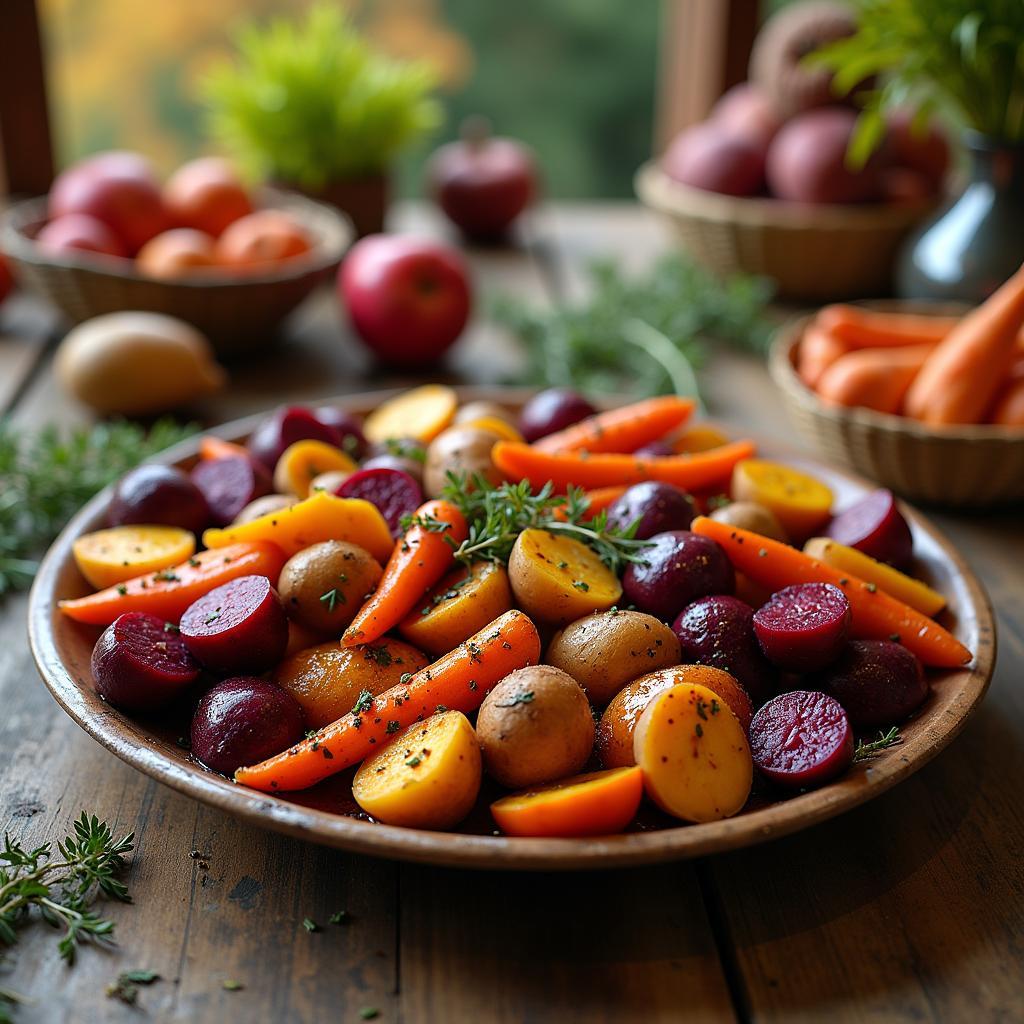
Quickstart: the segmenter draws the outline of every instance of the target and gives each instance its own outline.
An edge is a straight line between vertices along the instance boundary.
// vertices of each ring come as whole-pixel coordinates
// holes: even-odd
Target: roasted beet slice
[[[262,672],[272,667],[282,658],[288,642],[288,623],[283,607],[268,578],[250,574],[228,582],[195,601],[183,614],[180,623],[181,635],[192,654],[205,667],[224,674],[236,674]]]
[[[130,711],[151,711],[165,706],[197,679],[200,669],[174,625],[148,613],[128,612],[118,617],[101,635],[92,652],[91,667],[96,691],[111,704]]]
[[[891,641],[859,640],[848,643],[839,660],[815,678],[815,682],[843,706],[854,726],[858,728],[890,725],[900,722],[916,710],[928,696],[929,686],[921,663],[915,655],[900,645]]]
[[[560,431],[594,414],[597,410],[587,399],[577,392],[563,388],[550,388],[539,392],[527,401],[520,414],[519,428],[525,440],[531,443],[550,434]]]
[[[911,565],[913,553],[913,540],[909,526],[898,508],[893,494],[885,489],[876,489],[834,517],[826,530],[826,535],[837,542],[857,549],[877,560],[888,563],[902,570],[907,570]]]
[[[408,473],[395,469],[383,468],[362,469],[347,478],[335,492],[339,496],[345,498],[359,498],[370,502],[378,508],[395,537],[402,532],[400,522],[403,516],[411,514],[423,503],[423,493],[418,483]]]
[[[707,665],[726,671],[742,685],[756,705],[765,699],[774,687],[777,673],[762,653],[753,630],[753,609],[743,601],[728,595],[718,595],[698,599],[684,608],[673,624],[673,629],[680,641],[683,661]]]
[[[842,651],[848,635],[851,616],[849,601],[840,588],[828,583],[806,583],[788,587],[774,594],[753,616],[754,630],[763,653],[776,666],[787,671],[801,673],[819,671],[837,659]]]
[[[248,448],[253,457],[272,473],[281,454],[292,444],[298,441],[309,439],[319,440],[340,448],[343,443],[342,434],[332,425],[321,421],[314,411],[304,406],[290,406],[278,410],[260,424],[248,440]]]
[[[848,716],[837,700],[821,692],[796,690],[775,697],[761,708],[754,716],[749,730],[751,751],[755,765],[767,777],[778,784],[791,788],[812,788],[831,780],[846,770],[852,762],[854,751],[854,736]]]
[[[272,480],[265,467],[247,455],[239,454],[201,461],[192,469],[191,478],[206,500],[213,522],[220,527],[233,522],[237,516],[250,502],[271,492]]]
[[[178,468],[156,464],[139,466],[126,474],[117,484],[107,512],[108,523],[112,526],[135,524],[176,526],[198,534],[209,524],[210,516],[207,504],[202,494],[186,473]]]
[[[623,494],[608,510],[608,523],[619,529],[626,529],[636,521],[637,526],[634,536],[639,539],[646,539],[660,533],[679,530],[688,530],[696,513],[695,505],[691,496],[681,489],[670,484],[653,481],[648,481],[629,487]]]
[[[363,458],[367,451],[368,443],[363,432],[361,420],[353,414],[337,407],[328,406],[318,408],[313,411],[315,418],[325,425],[332,427],[339,433],[341,440],[340,448],[357,461]]]
[[[193,755],[210,768],[229,776],[239,767],[257,763],[290,747],[303,736],[303,715],[300,707],[293,697],[278,686],[257,677],[242,676],[224,680],[210,689],[199,702],[191,724],[191,748]]]

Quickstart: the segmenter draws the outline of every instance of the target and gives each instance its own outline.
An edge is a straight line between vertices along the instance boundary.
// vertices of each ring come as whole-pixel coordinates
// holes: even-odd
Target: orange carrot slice
[[[559,453],[586,451],[593,453],[630,453],[645,445],[661,438],[683,425],[693,413],[696,403],[691,399],[674,396],[662,396],[648,399],[593,415],[563,430],[538,440],[533,447],[542,452]]]

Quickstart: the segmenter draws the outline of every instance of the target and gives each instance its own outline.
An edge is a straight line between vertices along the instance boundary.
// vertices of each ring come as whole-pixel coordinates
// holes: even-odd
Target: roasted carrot
[[[822,308],[815,317],[814,324],[849,348],[876,348],[926,344],[934,346],[944,339],[959,322],[959,318],[955,316],[910,313],[879,310],[843,304],[834,304]]]
[[[595,414],[563,430],[538,440],[534,445],[537,450],[550,453],[565,453],[585,450],[592,453],[630,453],[663,437],[683,425],[691,416],[695,407],[694,400],[675,396],[660,396]]]
[[[97,625],[108,625],[123,613],[133,611],[147,612],[174,623],[195,600],[229,580],[248,575],[264,575],[276,584],[285,560],[284,554],[278,546],[268,542],[246,542],[200,552],[177,566],[136,577],[88,596],[59,602],[61,612],[77,621]]]
[[[652,458],[640,458],[625,454],[549,453],[538,450],[536,446],[499,441],[492,450],[492,458],[496,466],[512,480],[526,479],[536,488],[551,480],[555,491],[564,492],[570,484],[590,489],[624,485],[650,480],[659,480],[693,491],[708,489],[727,481],[736,463],[753,455],[757,449],[752,441],[742,439],[702,453]]]
[[[342,645],[348,647],[372,642],[402,621],[429,589],[437,583],[453,563],[454,550],[467,536],[468,528],[465,518],[458,508],[446,501],[432,499],[416,510],[413,523],[393,549],[377,589],[364,604],[342,637]]]
[[[705,517],[697,517],[691,526],[692,531],[716,541],[725,551],[735,569],[757,583],[775,591],[791,585],[812,582],[828,582],[840,587],[849,599],[852,614],[851,634],[857,638],[888,639],[895,637],[927,666],[951,668],[965,664],[972,659],[972,653],[950,633],[920,612],[888,595],[876,585],[834,568],[796,549],[758,534]]]
[[[908,391],[905,404],[907,414],[933,425],[979,422],[990,408],[1014,358],[1018,333],[1024,325],[1024,265],[983,303],[964,317],[932,352]]]
[[[797,351],[797,372],[802,381],[809,387],[814,388],[826,370],[849,351],[849,347],[838,339],[833,333],[812,322],[801,336]]]
[[[930,345],[916,345],[889,349],[874,348],[851,351],[839,358],[821,374],[816,386],[817,394],[827,403],[849,407],[862,407],[889,414],[899,414],[908,390],[932,350]]]
[[[302,790],[368,757],[402,729],[442,708],[469,713],[478,709],[489,689],[513,670],[537,663],[540,656],[540,640],[534,623],[518,609],[509,610],[458,647],[398,685],[377,696],[370,707],[347,714],[286,751],[253,766],[241,768],[235,773],[235,781],[265,792]]]
[[[585,496],[588,502],[588,514],[592,517],[609,508],[629,488],[625,485],[596,488],[585,492]],[[555,514],[558,519],[566,520],[566,515],[564,509],[558,509]]]
[[[213,460],[229,456],[248,455],[248,450],[241,445],[234,443],[213,435],[206,435],[201,438],[199,446],[199,455],[201,460]]]

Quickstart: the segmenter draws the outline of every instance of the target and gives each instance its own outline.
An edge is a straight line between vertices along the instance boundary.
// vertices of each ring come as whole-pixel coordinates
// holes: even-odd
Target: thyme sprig
[[[897,726],[892,726],[886,731],[879,731],[879,735],[876,740],[869,742],[858,740],[855,750],[853,759],[855,763],[860,761],[867,760],[877,755],[880,751],[901,743],[903,738]]]

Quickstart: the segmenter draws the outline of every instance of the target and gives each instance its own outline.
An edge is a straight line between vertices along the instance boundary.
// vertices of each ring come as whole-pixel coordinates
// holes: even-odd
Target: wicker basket
[[[890,290],[893,265],[901,242],[910,230],[931,208],[931,204],[807,205],[766,198],[737,198],[690,187],[670,179],[653,161],[642,166],[635,177],[635,189],[642,202],[669,218],[684,247],[698,260],[720,275],[743,272],[774,278],[781,297],[806,300],[827,300],[882,294]]]
[[[41,251],[33,239],[46,220],[46,198],[29,199],[10,207],[0,221],[0,248],[7,253],[19,282],[58,307],[74,324],[101,314],[124,310],[141,310],[168,314],[188,321],[207,335],[218,353],[229,355],[247,351],[272,339],[276,328],[339,263],[355,233],[348,219],[332,207],[293,194],[267,189],[260,196],[260,206],[285,209],[301,223],[316,241],[311,252],[270,271],[243,275],[216,270],[202,271],[184,280],[160,281],[138,275],[131,261],[87,253],[57,257]]]
[[[831,461],[875,480],[907,498],[949,507],[989,507],[1024,500],[1024,429],[978,424],[938,430],[905,418],[862,409],[837,408],[824,404],[799,378],[794,367],[800,339],[811,317],[806,315],[779,328],[770,354],[770,371],[783,396],[790,419]],[[903,309],[921,312],[921,305],[902,305]],[[896,303],[878,303],[879,307],[892,309]]]

